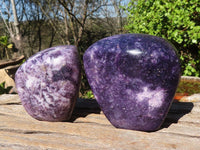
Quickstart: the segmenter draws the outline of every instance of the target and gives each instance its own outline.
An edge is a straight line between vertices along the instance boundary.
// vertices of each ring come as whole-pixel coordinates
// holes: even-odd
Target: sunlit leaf
[[[13,44],[10,44],[6,47],[12,49],[13,48]]]

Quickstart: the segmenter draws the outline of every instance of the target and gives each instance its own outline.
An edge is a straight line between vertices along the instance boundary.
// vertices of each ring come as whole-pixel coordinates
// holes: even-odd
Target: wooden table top
[[[79,99],[73,114],[71,122],[53,122],[37,121],[28,115],[21,104],[18,95],[0,95],[0,150],[54,150],[104,150],[169,150],[175,149],[182,150],[200,150],[200,102],[174,102],[160,130],[153,132],[147,132],[119,129],[112,126],[100,110],[95,100],[83,100]]]

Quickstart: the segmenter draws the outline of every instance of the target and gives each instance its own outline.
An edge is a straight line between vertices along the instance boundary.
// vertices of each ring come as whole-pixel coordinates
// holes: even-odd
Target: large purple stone
[[[108,37],[97,42],[88,48],[83,57],[85,70],[88,80],[96,99],[107,118],[115,127],[135,130],[150,131],[157,130],[161,125],[167,114],[173,99],[180,77],[180,67],[179,60],[176,54],[175,49],[172,45],[165,40],[161,38],[149,35],[141,34],[125,34],[123,35],[119,35]]]
[[[15,75],[15,80],[18,93],[23,105],[28,113],[29,114],[36,119],[40,120],[49,121],[60,121],[69,120],[71,116],[78,94],[79,90],[80,80],[80,64],[77,50],[75,46],[56,46],[39,52],[28,59],[25,63],[20,66]]]

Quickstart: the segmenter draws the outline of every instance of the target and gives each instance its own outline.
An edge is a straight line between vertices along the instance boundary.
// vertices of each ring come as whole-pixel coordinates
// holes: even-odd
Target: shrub
[[[5,87],[5,82],[2,82],[0,85],[0,95],[3,94],[9,94],[10,90],[14,87],[11,86]]]

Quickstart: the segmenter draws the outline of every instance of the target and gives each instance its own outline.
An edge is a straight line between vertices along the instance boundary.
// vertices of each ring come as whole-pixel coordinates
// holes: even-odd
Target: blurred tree
[[[125,32],[124,27],[124,26],[126,22],[126,18],[125,13],[123,7],[124,7],[129,3],[125,0],[109,0],[106,5],[101,8],[101,18],[99,18],[104,25],[107,29],[107,31],[109,34],[110,35],[116,34],[120,34]]]
[[[20,31],[19,24],[19,20],[18,20],[16,7],[15,0],[9,0],[11,1],[6,0],[2,0],[0,4],[2,8],[3,6],[4,8],[5,9],[0,9],[1,18],[2,18],[4,23],[6,27],[10,37],[13,43],[15,44],[16,48],[21,49],[22,43],[22,37]]]
[[[81,40],[84,32],[87,19],[97,14],[100,9],[103,5],[107,5],[105,0],[101,1],[96,1],[82,0],[84,1],[76,0],[60,0],[56,1],[52,0],[46,0],[38,1],[40,0],[35,0],[39,5],[43,13],[48,19],[49,22],[55,30],[59,33],[62,40],[63,44],[73,44],[77,46],[78,47]],[[73,39],[70,38],[73,37]]]
[[[111,35],[116,34],[124,33],[123,27],[125,22],[125,18],[124,12],[121,6],[125,6],[127,2],[126,0],[58,0],[12,0],[15,3],[11,3],[11,0],[4,0],[0,0],[0,15],[4,23],[4,27],[0,29],[0,31],[7,29],[4,35],[10,35],[9,38],[14,34],[16,38],[16,33],[20,33],[21,43],[20,50],[27,58],[37,52],[43,49],[57,45],[71,45],[76,45],[78,48],[81,60],[82,60],[82,56],[87,48],[92,44],[98,40]],[[82,76],[81,90],[82,94],[89,92],[90,88],[88,84],[84,72]],[[15,5],[15,10],[11,7]],[[17,13],[13,13],[13,9]],[[16,27],[19,30],[15,30]],[[16,44],[20,44],[17,41]]]

